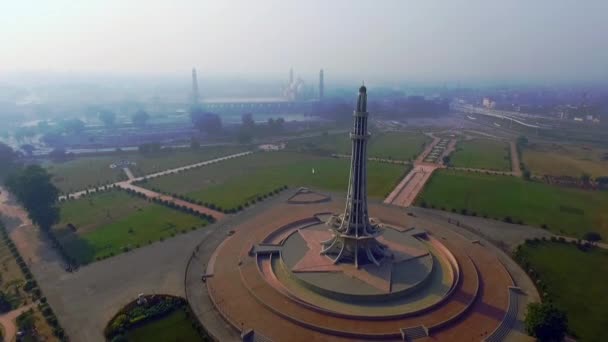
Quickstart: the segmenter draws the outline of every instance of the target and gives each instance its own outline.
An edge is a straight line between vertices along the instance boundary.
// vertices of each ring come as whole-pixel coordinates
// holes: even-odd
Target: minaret
[[[319,75],[319,100],[323,100],[324,96],[324,73],[323,69],[321,69]]]
[[[378,226],[371,223],[369,219],[367,203],[367,141],[370,136],[367,123],[367,99],[366,88],[363,84],[359,90],[357,105],[353,115],[353,129],[350,135],[352,142],[350,173],[349,184],[344,214],[332,217],[328,223],[332,227],[333,237],[326,241],[322,242],[323,248],[321,253],[332,258],[335,263],[353,263],[357,268],[361,265],[372,263],[378,266],[381,260],[388,252],[385,246],[376,239],[380,234]]]
[[[290,86],[294,83],[294,79],[293,68],[290,68],[289,77],[289,86]]]
[[[199,93],[197,77],[197,73],[195,68],[193,68],[192,71],[192,89],[191,100],[193,105],[195,105],[199,103]]]

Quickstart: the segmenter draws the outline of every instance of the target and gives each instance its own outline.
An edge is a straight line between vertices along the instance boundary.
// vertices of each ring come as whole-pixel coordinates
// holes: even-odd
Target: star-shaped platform
[[[309,229],[301,229],[297,232],[305,241],[308,249],[304,256],[296,264],[291,271],[295,273],[312,272],[341,272],[346,275],[360,280],[385,293],[390,293],[392,288],[391,282],[393,267],[396,264],[427,255],[430,253],[426,250],[395,242],[382,236],[378,237],[378,241],[388,247],[389,255],[382,260],[379,267],[373,264],[364,265],[357,269],[353,264],[348,264],[342,263],[334,264],[333,260],[327,256],[321,254],[322,246],[321,242],[330,239],[333,233],[329,230]]]

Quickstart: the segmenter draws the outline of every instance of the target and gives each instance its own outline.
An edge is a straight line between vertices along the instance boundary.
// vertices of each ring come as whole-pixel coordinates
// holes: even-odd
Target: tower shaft
[[[319,99],[322,100],[323,100],[324,96],[324,73],[323,69],[321,69],[319,75]]]
[[[197,73],[195,68],[193,68],[192,71],[192,89],[191,100],[193,105],[195,105],[199,103],[199,91],[198,86]]]
[[[347,195],[345,211],[342,215],[333,217],[328,223],[333,227],[333,237],[322,243],[324,247],[321,253],[333,257],[334,263],[341,262],[353,262],[358,268],[361,264],[370,263],[378,265],[386,253],[386,247],[377,241],[376,237],[380,234],[378,227],[370,222],[367,203],[367,142],[369,138],[367,116],[368,118],[366,89],[363,85],[359,90],[357,105],[353,115],[353,126],[350,136],[352,141],[349,185]]]

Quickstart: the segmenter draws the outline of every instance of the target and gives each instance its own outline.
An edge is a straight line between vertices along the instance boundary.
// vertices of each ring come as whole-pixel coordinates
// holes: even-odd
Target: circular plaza
[[[440,341],[501,340],[509,331],[517,314],[517,288],[507,269],[490,249],[443,226],[416,220],[397,207],[367,203],[367,141],[370,136],[367,126],[367,88],[361,85],[353,118],[352,149],[348,190],[344,201],[333,201],[330,197],[302,188],[286,201],[237,226],[212,254],[203,277],[210,299],[222,318],[238,331],[243,340],[308,341],[350,339],[361,340],[405,340],[430,339]]]
[[[370,213],[382,232],[378,240],[391,247],[391,256],[385,257],[378,268],[368,263],[357,268],[348,263],[334,264],[329,256],[319,254],[319,242],[329,235],[327,219],[342,208],[342,201],[330,199],[321,203],[304,203],[282,202],[234,228],[234,232],[223,241],[210,258],[205,274],[207,291],[219,315],[239,334],[261,336],[273,341],[296,340],[412,340],[428,338],[439,341],[470,340],[498,340],[510,330],[517,311],[517,288],[510,274],[492,249],[437,223],[423,221],[408,215],[400,208],[378,203],[370,203]]]

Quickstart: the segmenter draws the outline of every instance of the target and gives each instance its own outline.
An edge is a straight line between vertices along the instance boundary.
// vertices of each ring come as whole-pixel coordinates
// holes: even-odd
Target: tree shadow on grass
[[[95,257],[96,251],[94,246],[87,240],[83,238],[77,234],[71,234],[63,238],[60,242],[67,256],[74,260],[81,265],[85,265],[95,261]]]

